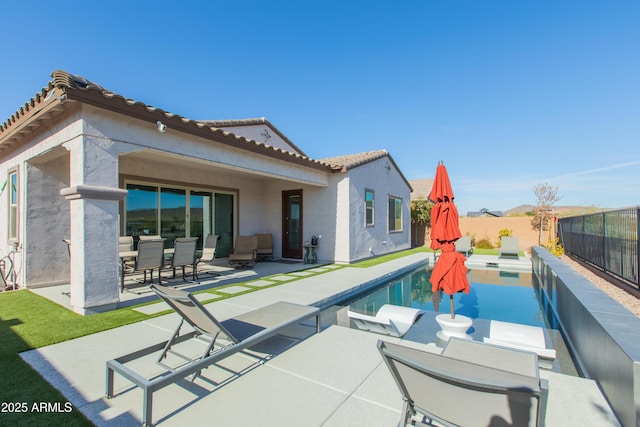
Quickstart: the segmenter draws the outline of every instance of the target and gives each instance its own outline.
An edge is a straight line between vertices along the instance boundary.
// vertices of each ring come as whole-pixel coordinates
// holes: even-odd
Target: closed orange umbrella
[[[447,171],[441,160],[437,168],[432,190],[429,197],[434,203],[431,215],[431,248],[435,250],[442,249],[431,275],[432,291],[435,293],[441,289],[450,296],[451,318],[455,318],[453,299],[453,294],[459,292],[469,293],[469,284],[467,276],[467,269],[464,264],[466,257],[455,250],[455,241],[461,237],[458,218],[458,211],[453,201],[454,197]]]

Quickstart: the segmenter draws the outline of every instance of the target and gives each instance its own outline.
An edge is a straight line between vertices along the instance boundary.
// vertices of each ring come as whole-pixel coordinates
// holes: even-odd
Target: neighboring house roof
[[[410,183],[413,188],[413,193],[412,191],[411,199],[418,199],[422,198],[427,200],[432,189],[434,178],[426,178],[422,179],[410,180]]]
[[[473,211],[467,212],[467,217],[502,217],[503,215],[502,211],[489,211],[488,209],[484,208],[479,211]]]
[[[411,191],[413,191],[411,183],[404,176],[387,150],[384,149],[378,150],[354,154],[337,156],[320,159],[319,161],[330,165],[334,168],[340,168],[345,171],[355,168],[379,159],[387,157],[390,162],[388,166],[390,168],[392,164],[393,166],[402,178]]]

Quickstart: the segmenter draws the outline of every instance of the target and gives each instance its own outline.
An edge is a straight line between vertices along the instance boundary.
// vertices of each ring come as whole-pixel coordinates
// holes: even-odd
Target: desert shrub
[[[501,248],[501,237],[506,236],[504,237],[509,237],[513,235],[513,230],[509,229],[501,229],[503,230],[499,230],[498,238],[496,246],[499,248],[500,246]]]
[[[494,246],[487,238],[476,241],[475,247],[479,249],[494,249]]]
[[[504,236],[508,237],[513,235],[513,230],[511,229],[503,229],[499,231],[499,233],[498,237],[500,238]]]
[[[553,240],[549,240],[549,241],[546,246],[549,251],[553,254],[558,257],[560,257],[564,254],[564,250],[563,246],[559,243],[559,239],[557,238]]]

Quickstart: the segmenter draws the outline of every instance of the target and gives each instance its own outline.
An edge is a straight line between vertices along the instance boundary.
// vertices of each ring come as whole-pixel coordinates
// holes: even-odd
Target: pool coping
[[[640,341],[637,336],[640,329],[640,318],[631,312],[544,248],[535,246],[532,251],[534,286],[539,286],[540,300],[544,302],[546,310],[552,311],[560,325],[568,345],[573,353],[577,367],[585,377],[593,379],[598,383],[613,410],[623,425],[638,425],[640,421],[638,410],[640,406]]]

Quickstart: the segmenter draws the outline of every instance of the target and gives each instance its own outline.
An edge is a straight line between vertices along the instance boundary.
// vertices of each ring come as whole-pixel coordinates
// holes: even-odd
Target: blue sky
[[[483,208],[505,210],[521,204],[536,204],[532,188],[542,182],[559,187],[559,204],[618,208],[640,204],[640,4],[637,0],[589,1],[408,0],[404,1],[181,1],[42,2],[36,1],[3,4],[0,121],[4,121],[49,81],[52,70],[59,69],[83,76],[119,94],[193,119],[222,119],[266,117],[313,159],[387,148],[407,179],[432,178],[439,159],[448,167],[460,214]]]

